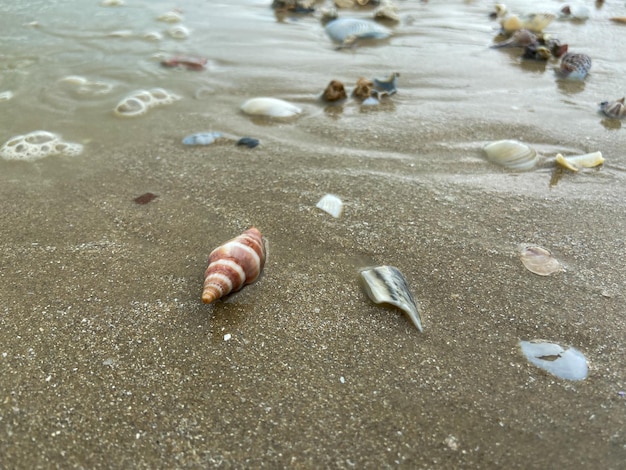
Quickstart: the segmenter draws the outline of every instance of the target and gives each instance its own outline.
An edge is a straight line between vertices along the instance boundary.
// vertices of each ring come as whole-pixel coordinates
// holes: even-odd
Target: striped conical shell
[[[255,281],[259,276],[265,263],[266,251],[263,237],[258,229],[252,227],[239,236],[226,242],[211,252],[209,256],[207,270],[206,268],[202,297],[203,303],[210,303]]]

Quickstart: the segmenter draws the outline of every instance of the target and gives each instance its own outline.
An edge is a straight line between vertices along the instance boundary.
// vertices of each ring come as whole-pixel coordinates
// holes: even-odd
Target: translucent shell
[[[500,165],[510,169],[521,171],[532,169],[536,164],[539,158],[537,152],[527,145],[515,140],[499,140],[486,145],[483,149],[489,161]]]
[[[372,268],[365,268],[360,273],[363,283],[364,289],[371,300],[376,303],[388,303],[399,308],[409,315],[410,319],[420,332],[423,332],[419,310],[416,302],[408,287],[407,281],[399,270],[392,266],[380,266]]]
[[[520,341],[520,348],[530,363],[547,371],[557,377],[568,380],[582,380],[586,378],[588,374],[588,365],[585,356],[579,351],[572,347],[565,349],[558,344],[546,342],[541,340],[534,340],[530,341]]]
[[[218,132],[202,132],[187,136],[182,139],[182,143],[186,145],[193,146],[205,146],[211,144],[221,137],[222,137],[222,133]]]
[[[347,45],[351,44],[358,39],[384,39],[390,36],[391,32],[386,28],[371,21],[352,18],[339,18],[328,23],[325,28],[326,33],[333,41]]]
[[[264,266],[266,257],[266,242],[258,229],[252,227],[239,236],[228,241],[210,253],[203,288],[202,301],[208,304],[230,293],[235,292],[257,280]]]
[[[613,118],[623,118],[626,114],[626,108],[625,101],[626,97],[621,97],[623,98],[610,102],[607,101],[600,103],[600,110],[607,116]]]
[[[295,116],[303,112],[300,108],[286,101],[274,98],[263,97],[249,99],[241,105],[241,110],[246,114],[272,117],[277,118],[286,118]]]
[[[517,30],[524,29],[534,32],[542,32],[554,19],[556,15],[545,13],[539,13],[530,15],[524,18],[521,18],[516,15],[512,15],[506,16],[499,21],[504,32],[510,34]]]
[[[604,159],[600,151],[590,153],[581,155],[564,157],[562,154],[556,154],[555,160],[558,164],[572,171],[578,172],[580,168],[592,168],[603,164]]]
[[[535,274],[542,276],[547,276],[564,270],[560,262],[554,258],[548,250],[538,246],[528,245],[530,246],[522,246],[520,250],[520,259],[525,268]]]

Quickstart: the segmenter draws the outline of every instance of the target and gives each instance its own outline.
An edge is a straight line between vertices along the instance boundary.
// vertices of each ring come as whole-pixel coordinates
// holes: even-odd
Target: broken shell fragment
[[[253,227],[237,237],[228,241],[212,251],[209,256],[203,288],[202,301],[208,304],[231,293],[239,290],[245,286],[257,280],[263,269],[266,257],[266,241],[257,228]]]
[[[343,203],[341,199],[335,195],[331,194],[327,194],[321,198],[315,206],[320,209],[329,214],[335,218],[339,218],[342,214],[343,210]]]
[[[547,276],[564,270],[560,262],[553,257],[550,251],[538,246],[529,245],[527,246],[522,246],[520,252],[520,259],[525,268],[535,274],[542,276]]]
[[[499,140],[486,145],[483,149],[487,156],[487,160],[510,169],[523,171],[532,169],[536,164],[539,158],[537,152],[527,145],[515,140]]]
[[[398,72],[392,72],[390,76],[385,79],[381,79],[373,78],[373,84],[374,88],[381,94],[392,95],[397,92],[397,82],[400,75]]]
[[[613,118],[623,118],[626,114],[626,108],[625,101],[626,97],[622,97],[622,98],[611,102],[607,101],[600,103],[600,110],[607,116]]]
[[[396,22],[400,22],[400,17],[398,11],[398,7],[390,0],[381,0],[380,5],[374,10],[373,15],[375,19],[387,20]]]
[[[266,116],[276,118],[286,118],[295,116],[303,112],[300,108],[286,101],[274,98],[264,97],[257,98],[253,98],[248,100],[241,105],[241,110],[245,113],[251,115]]]
[[[183,138],[182,143],[186,145],[193,146],[204,146],[209,145],[216,141],[218,138],[222,137],[222,133],[218,132],[203,132],[190,135]]]
[[[586,378],[588,374],[588,365],[585,356],[579,351],[572,347],[565,349],[558,344],[546,342],[541,340],[533,340],[531,341],[520,341],[520,346],[522,351],[530,363],[545,370],[558,378],[569,380],[582,380]]]
[[[600,151],[590,153],[581,155],[565,157],[560,153],[556,155],[555,160],[561,166],[576,172],[581,168],[592,168],[603,164],[604,160]]]
[[[399,308],[409,315],[410,319],[420,332],[423,332],[420,316],[419,309],[415,300],[408,287],[407,282],[401,272],[396,267],[383,265],[378,267],[361,269],[360,275],[363,281],[363,287],[370,299],[375,303],[388,303]]]

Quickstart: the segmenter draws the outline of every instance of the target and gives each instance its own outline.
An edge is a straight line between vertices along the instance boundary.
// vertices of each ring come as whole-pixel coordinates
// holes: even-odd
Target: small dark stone
[[[260,141],[257,139],[249,137],[243,137],[237,141],[236,145],[239,146],[246,146],[249,148],[253,148],[259,145]]]
[[[158,197],[158,195],[148,192],[147,192],[133,199],[135,203],[143,205],[148,203],[152,201]]]

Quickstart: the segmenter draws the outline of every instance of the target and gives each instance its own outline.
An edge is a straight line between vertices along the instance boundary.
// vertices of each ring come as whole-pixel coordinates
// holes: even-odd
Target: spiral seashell
[[[626,110],[625,99],[626,97],[621,97],[623,98],[610,102],[607,101],[600,103],[600,110],[607,116],[613,118],[623,118],[626,114]]]
[[[568,52],[562,57],[559,69],[557,70],[557,74],[560,78],[572,80],[583,80],[587,75],[591,67],[591,59],[588,55],[580,53],[572,53]]]
[[[208,261],[203,288],[202,301],[208,304],[231,293],[239,290],[245,286],[257,280],[264,266],[266,257],[266,241],[257,228],[252,227],[237,237],[226,242],[211,252]]]
[[[536,151],[527,145],[515,140],[499,140],[486,145],[483,149],[487,156],[488,160],[513,170],[530,170],[535,166],[538,160],[538,156]]]

